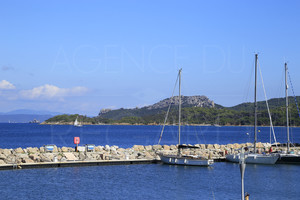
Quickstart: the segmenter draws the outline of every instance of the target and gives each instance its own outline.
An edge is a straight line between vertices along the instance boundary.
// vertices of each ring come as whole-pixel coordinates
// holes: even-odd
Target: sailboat
[[[199,148],[194,146],[182,145],[180,142],[181,122],[181,73],[182,69],[180,69],[178,74],[179,82],[179,115],[178,120],[179,118],[178,125],[178,153],[175,155],[166,155],[162,153],[158,153],[162,162],[166,164],[179,165],[184,165],[203,166],[209,166],[213,164],[214,163],[213,159],[207,159],[203,157],[196,155],[184,155],[182,151],[183,149],[190,148]]]
[[[256,150],[257,136],[257,98],[256,100],[257,92],[257,66],[258,56],[259,55],[255,54],[255,78],[254,105],[255,122],[254,123],[254,141],[253,145],[254,147],[254,151],[252,152],[245,152],[245,158],[246,156],[245,162],[248,164],[275,164],[279,157],[279,155],[277,154],[258,154]],[[226,160],[233,162],[239,163],[240,162],[241,154],[239,153],[235,154],[230,154],[226,156]]]
[[[74,122],[74,126],[77,127],[82,127],[82,123],[81,125],[78,121],[78,116],[77,116]]]
[[[287,72],[288,68],[287,67],[287,63],[285,63],[285,87],[286,105],[286,120],[287,138],[287,145],[286,143],[287,148],[285,153],[279,153],[279,158],[277,162],[275,163],[282,164],[300,164],[300,155],[295,154],[291,152],[290,151],[290,147],[289,130],[289,125],[288,108],[289,105],[288,100],[288,89],[287,76]]]

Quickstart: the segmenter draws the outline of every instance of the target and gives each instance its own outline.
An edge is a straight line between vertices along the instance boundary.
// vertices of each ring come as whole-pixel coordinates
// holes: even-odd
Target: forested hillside
[[[207,124],[212,125],[216,124],[223,125],[252,125],[254,122],[254,107],[253,103],[245,103],[230,107],[225,107],[215,104],[211,100],[211,104],[205,104],[208,106],[200,107],[193,105],[185,104],[182,110],[182,124]],[[91,118],[84,116],[79,116],[79,120],[87,124],[146,124],[144,125],[153,124],[163,124],[168,107],[152,107],[148,106],[148,107],[129,109],[106,110],[99,114],[99,116]],[[285,126],[286,122],[285,102],[285,98],[269,99],[270,112],[272,117],[273,125],[278,126]],[[269,126],[270,122],[265,102],[263,101],[258,102],[258,125]],[[289,100],[290,104],[289,110],[290,124],[293,126],[300,126],[300,120],[294,99],[290,96]],[[73,123],[77,115],[60,115],[49,119],[45,123]],[[178,106],[174,103],[171,108],[167,122],[169,124],[177,124],[178,120]],[[300,100],[298,96],[297,100]]]

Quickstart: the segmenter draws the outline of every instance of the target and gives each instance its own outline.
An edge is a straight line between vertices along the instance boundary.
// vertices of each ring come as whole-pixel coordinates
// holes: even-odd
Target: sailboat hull
[[[247,164],[275,164],[279,157],[278,155],[272,154],[266,155],[262,154],[258,154],[248,153],[250,154],[245,154],[246,157],[245,162]],[[232,162],[239,163],[240,159],[240,154],[229,154],[231,155],[227,155],[226,158],[227,161]]]
[[[300,155],[294,154],[279,154],[279,158],[276,163],[277,164],[300,164]]]
[[[162,162],[166,164],[178,165],[193,166],[209,166],[213,164],[215,162],[211,159],[193,158],[179,156],[165,155],[159,155],[161,159]]]

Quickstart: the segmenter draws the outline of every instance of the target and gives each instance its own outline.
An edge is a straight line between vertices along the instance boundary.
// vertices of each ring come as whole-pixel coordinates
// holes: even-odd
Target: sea
[[[217,162],[211,167],[175,166],[160,164],[79,167],[35,169],[15,170],[0,170],[0,199],[107,199],[230,199],[241,199],[241,178],[239,164],[223,162]],[[80,127],[65,125],[14,124],[3,123],[0,127],[0,148],[35,147],[40,147],[47,144],[54,144],[58,146],[74,147],[73,138],[80,137],[80,144],[111,145],[116,145],[123,148],[127,148],[136,145],[156,145],[161,135],[162,126],[132,126],[110,125],[91,125]],[[255,165],[247,164],[245,172],[245,192],[250,193],[250,199],[300,199],[300,193],[298,180],[300,180],[300,165]],[[241,127],[183,126],[181,130],[181,142],[187,144],[223,144],[253,142],[254,134],[254,127]],[[167,126],[162,136],[161,144],[178,144],[178,126]],[[267,142],[274,142],[274,137],[269,127],[258,127],[258,142]],[[276,142],[286,143],[286,129],[282,127],[275,127]],[[292,142],[300,143],[300,128],[290,128]]]

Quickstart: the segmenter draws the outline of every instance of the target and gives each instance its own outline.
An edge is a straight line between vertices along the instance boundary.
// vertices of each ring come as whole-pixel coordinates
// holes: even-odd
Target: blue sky
[[[297,78],[300,72],[300,40],[299,15],[300,3],[295,1],[136,1],[34,1],[0,1],[0,98],[0,111],[4,112],[16,109],[24,109],[47,110],[66,113],[78,113],[96,116],[101,108],[128,108],[152,104],[171,95],[178,69],[183,67],[182,78],[182,95],[205,95],[217,103],[226,106],[232,106],[247,101],[253,101],[253,81],[254,53],[259,52],[259,61],[263,75],[268,98],[284,97],[283,76],[283,64],[287,60],[296,95],[300,95],[300,82]],[[260,100],[264,99],[261,89],[258,96]]]

